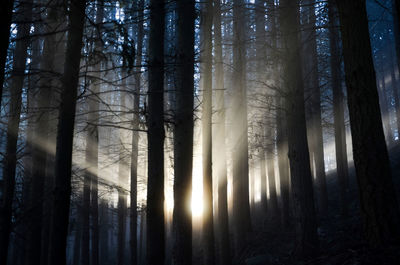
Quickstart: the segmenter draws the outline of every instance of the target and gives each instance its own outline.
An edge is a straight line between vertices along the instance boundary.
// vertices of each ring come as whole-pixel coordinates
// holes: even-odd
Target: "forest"
[[[0,6],[0,265],[359,265],[400,264],[400,0],[2,0]]]

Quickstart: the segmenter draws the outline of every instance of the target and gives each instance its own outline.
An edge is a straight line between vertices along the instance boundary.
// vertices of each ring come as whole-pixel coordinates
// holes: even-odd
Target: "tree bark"
[[[149,47],[149,57],[148,80],[149,84],[148,93],[149,114],[147,123],[148,129],[148,179],[147,202],[147,221],[146,225],[147,235],[147,250],[146,257],[148,265],[154,265],[163,264],[165,260],[165,241],[164,208],[164,139],[165,135],[164,128],[164,54],[165,4],[164,0],[151,0],[150,5],[150,24]]]
[[[377,246],[383,244],[398,243],[400,236],[400,213],[393,184],[388,154],[383,131],[377,91],[376,80],[372,57],[366,9],[366,2],[362,0],[347,1],[343,0],[336,0],[340,19],[340,26],[342,37],[349,112],[352,136],[354,164],[357,176],[360,197],[362,220],[363,218],[366,239],[371,246]]]
[[[10,88],[10,99],[9,116],[7,126],[7,134],[6,147],[4,159],[3,178],[4,184],[0,209],[0,264],[7,264],[7,258],[11,229],[12,231],[12,208],[15,189],[15,177],[17,161],[17,146],[21,109],[22,92],[24,84],[25,72],[28,44],[29,46],[30,22],[32,19],[32,0],[30,0],[20,5],[20,19],[29,22],[18,24],[17,41],[14,53],[13,70],[12,69]]]
[[[328,209],[328,198],[326,182],[323,142],[323,134],[321,120],[321,95],[319,82],[318,61],[317,46],[316,31],[315,0],[307,0],[303,2],[303,18],[302,16],[304,30],[302,32],[304,40],[303,43],[303,56],[304,62],[303,71],[305,86],[305,90],[310,92],[310,100],[309,104],[310,110],[310,116],[309,127],[311,146],[310,150],[315,163],[315,172],[318,191],[319,211],[324,215]]]
[[[203,212],[202,236],[203,254],[203,264],[215,265],[214,234],[213,209],[213,183],[212,160],[212,35],[213,13],[213,0],[207,0],[201,5],[200,46],[200,55],[201,65],[200,63],[201,77],[200,82],[203,93],[202,124],[202,155],[203,177],[203,199],[204,203]]]
[[[311,174],[309,153],[308,148],[305,115],[304,92],[302,76],[302,69],[300,56],[299,27],[298,5],[297,1],[284,0],[280,2],[280,19],[283,39],[282,43],[285,53],[283,69],[284,84],[286,95],[286,112],[288,140],[288,152],[290,167],[294,208],[296,234],[295,249],[295,253],[301,257],[308,257],[314,255],[318,249],[319,242],[317,234],[317,224],[314,203],[313,187]]]
[[[215,160],[215,166],[216,176],[218,180],[218,219],[217,226],[219,253],[219,260],[221,265],[231,265],[230,243],[227,194],[227,172],[226,151],[225,138],[226,140],[225,123],[225,99],[224,76],[222,46],[221,19],[221,4],[220,0],[214,0],[214,35],[215,80],[215,84],[216,108],[215,113],[216,117],[215,122],[215,150],[218,150],[218,155],[214,156]]]
[[[245,71],[245,57],[244,53],[245,41],[245,29],[244,2],[241,0],[235,0],[233,3],[233,33],[234,37],[233,44],[233,67],[234,71],[233,80],[233,92],[232,109],[237,110],[234,114],[236,121],[233,125],[233,171],[233,202],[233,224],[235,237],[234,240],[235,251],[238,256],[246,244],[246,233],[251,231],[251,222],[249,200],[248,158],[248,135],[247,112],[247,97]]]
[[[0,106],[2,101],[3,87],[5,76],[5,71],[7,56],[7,52],[10,40],[10,30],[12,18],[13,9],[14,5],[14,0],[5,0],[1,9],[0,10],[1,23],[0,32],[1,39],[0,54]]]
[[[334,127],[335,141],[336,159],[338,183],[339,183],[341,212],[342,215],[347,215],[347,194],[349,173],[348,172],[348,163],[346,143],[346,131],[344,117],[344,97],[341,82],[342,79],[341,74],[341,67],[339,41],[339,31],[337,15],[337,9],[334,0],[328,0],[329,31],[330,49],[331,58],[330,62],[332,86],[333,102]]]
[[[70,18],[69,32],[67,42],[66,59],[64,73],[62,79],[61,101],[58,126],[57,131],[57,142],[55,164],[55,182],[53,210],[52,220],[50,233],[49,254],[48,264],[53,264],[66,265],[66,243],[69,219],[69,212],[71,189],[71,179],[72,151],[76,101],[79,76],[79,69],[81,54],[83,30],[85,14],[86,1],[81,1],[73,0],[70,5],[69,20]]]
[[[182,0],[177,3],[177,60],[176,79],[177,77],[174,137],[174,199],[173,222],[173,261],[175,265],[188,265],[192,264],[192,214],[190,204],[192,193],[192,176],[193,154],[193,138],[194,122],[193,118],[194,98],[194,44],[195,0]]]
[[[132,146],[131,163],[131,199],[130,203],[131,207],[130,226],[130,241],[131,263],[133,265],[138,264],[137,225],[138,214],[137,213],[137,195],[138,191],[137,186],[138,178],[137,180],[138,172],[138,159],[139,129],[140,121],[139,110],[141,86],[141,73],[143,42],[143,35],[144,27],[143,23],[144,1],[141,0],[136,3],[137,13],[136,11],[137,19],[137,48],[135,62],[137,72],[135,75],[135,92],[133,106],[134,115],[133,118]]]

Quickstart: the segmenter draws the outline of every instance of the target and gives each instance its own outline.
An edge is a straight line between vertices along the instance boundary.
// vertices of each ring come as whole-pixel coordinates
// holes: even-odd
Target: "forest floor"
[[[328,172],[327,178],[329,197],[329,212],[323,217],[319,216],[319,221],[318,232],[320,240],[320,251],[311,259],[299,261],[293,254],[295,234],[293,228],[285,229],[275,222],[266,216],[253,222],[253,233],[249,236],[248,245],[244,252],[235,260],[237,265],[293,265],[297,264],[302,265],[373,265],[400,264],[400,247],[373,249],[368,248],[362,237],[362,228],[359,211],[358,193],[354,171],[353,167],[351,170],[350,190],[348,194],[348,209],[349,215],[345,217],[340,215],[340,203],[336,172]],[[400,146],[391,149],[390,154],[393,170],[393,177],[399,199],[400,191]]]

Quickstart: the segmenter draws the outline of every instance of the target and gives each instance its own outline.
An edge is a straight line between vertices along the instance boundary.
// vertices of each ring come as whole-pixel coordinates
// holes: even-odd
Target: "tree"
[[[310,141],[311,163],[314,159],[315,165],[315,172],[318,190],[319,200],[319,209],[321,213],[326,213],[328,206],[328,197],[326,183],[323,143],[323,136],[321,120],[321,96],[318,72],[318,63],[317,44],[316,31],[315,0],[307,0],[303,2],[303,15],[302,17],[304,30],[302,31],[303,39],[303,77],[305,84],[305,90],[310,93],[310,99],[309,106],[310,110],[309,127]]]
[[[383,132],[374,67],[372,59],[365,0],[348,1],[342,0],[336,0],[338,8],[343,48],[345,70],[351,131],[352,132],[353,154],[360,196],[361,214],[364,224],[365,236],[369,244],[373,246],[398,242],[400,238],[400,212],[393,185],[388,153]]]
[[[31,171],[32,177],[30,195],[28,203],[28,208],[32,217],[29,221],[29,230],[27,234],[26,247],[27,245],[25,264],[36,264],[45,262],[41,256],[42,249],[45,247],[43,243],[42,230],[44,226],[44,202],[45,181],[51,174],[46,170],[49,165],[48,153],[45,147],[49,144],[49,137],[52,126],[50,110],[54,104],[55,98],[53,91],[55,87],[58,87],[59,83],[54,73],[62,72],[60,64],[56,63],[56,55],[64,52],[64,46],[59,41],[60,34],[55,33],[56,29],[63,23],[64,13],[60,7],[63,4],[57,0],[49,9],[47,16],[45,20],[47,25],[45,33],[47,33],[43,44],[43,50],[38,63],[39,70],[38,85],[34,92],[37,96],[33,117],[35,123],[32,138],[32,160]]]
[[[175,265],[188,265],[192,264],[192,214],[190,208],[192,189],[193,141],[193,131],[194,123],[193,119],[194,97],[194,40],[195,0],[181,0],[176,4],[178,18],[177,23],[177,42],[176,65],[177,63],[176,76],[177,81],[176,88],[176,98],[174,137],[174,198],[173,221],[173,261]]]
[[[49,255],[48,264],[55,264],[66,265],[66,243],[68,229],[71,188],[72,149],[74,128],[76,99],[79,77],[79,69],[81,54],[83,30],[85,15],[86,1],[71,0],[70,4],[69,17],[69,33],[67,39],[67,44],[64,73],[62,77],[61,99],[58,125],[57,130],[57,143],[55,159],[55,178],[54,199],[52,208],[53,212],[50,232]]]
[[[283,84],[286,94],[285,105],[287,125],[288,147],[288,153],[292,185],[293,200],[296,234],[295,253],[301,257],[307,257],[315,254],[318,247],[317,224],[314,203],[313,189],[307,140],[305,116],[304,91],[302,77],[302,71],[300,55],[300,44],[298,36],[299,28],[298,1],[284,0],[280,2],[280,18],[282,38],[282,44],[285,54],[283,58]]]
[[[202,125],[202,149],[203,181],[203,198],[204,202],[202,235],[204,256],[203,263],[211,265],[215,264],[214,233],[213,210],[213,183],[212,160],[212,41],[213,5],[212,0],[208,0],[202,4],[201,11],[200,43],[201,47],[200,49],[201,69],[201,87],[203,91]]]
[[[9,116],[7,126],[7,135],[4,166],[3,171],[3,176],[4,184],[0,209],[0,263],[7,264],[7,258],[9,241],[12,225],[12,209],[15,187],[15,183],[17,159],[17,145],[21,112],[22,91],[23,91],[28,46],[30,41],[28,37],[30,33],[30,23],[21,23],[17,24],[17,41],[14,53],[13,68],[11,76],[10,90],[10,99]],[[30,0],[20,5],[19,10],[20,14],[19,18],[23,18],[30,22],[32,18],[32,1]]]
[[[226,147],[225,142],[226,133],[225,126],[225,99],[224,76],[222,48],[221,19],[221,4],[220,0],[214,0],[214,38],[215,90],[216,103],[215,116],[215,138],[214,145],[219,152],[215,157],[215,171],[218,182],[218,219],[217,226],[219,253],[219,260],[222,265],[231,265],[230,248],[229,223],[228,217],[227,176]]]
[[[148,179],[147,202],[147,222],[146,226],[147,232],[147,265],[154,265],[163,264],[165,259],[165,238],[164,215],[164,112],[164,54],[165,4],[164,0],[151,0],[150,5],[150,23],[149,44],[148,91],[148,119],[147,123],[148,131]]]
[[[244,30],[245,25],[244,2],[241,0],[235,0],[233,3],[233,33],[234,37],[233,44],[233,95],[232,104],[234,110],[239,110],[234,114],[238,121],[234,123],[233,134],[233,155],[232,159],[233,167],[233,224],[235,233],[234,244],[237,255],[243,250],[245,243],[246,233],[251,230],[251,222],[249,200],[248,157],[248,140],[247,107],[247,96],[245,78],[245,58],[244,53],[245,35]]]
[[[334,1],[330,0],[328,3],[329,29],[330,55],[330,64],[333,100],[334,129],[335,139],[337,174],[340,192],[341,210],[342,215],[347,215],[347,205],[348,203],[346,193],[347,195],[349,173],[348,172],[348,163],[346,143],[346,130],[344,118],[344,97],[341,82],[342,79],[341,74],[341,66],[339,42],[339,32],[337,14],[337,9]]]
[[[130,203],[131,207],[130,226],[130,241],[131,263],[132,265],[136,265],[138,261],[137,244],[137,192],[138,160],[139,128],[140,123],[139,108],[140,101],[141,81],[141,69],[142,61],[143,39],[143,20],[144,0],[139,0],[136,5],[137,10],[136,14],[137,18],[137,51],[135,61],[136,69],[137,73],[135,73],[135,87],[133,107],[134,114],[133,121],[132,143],[131,166],[131,199]]]
[[[7,55],[8,45],[9,47],[10,29],[14,4],[14,0],[5,0],[1,9],[0,10],[1,23],[0,32],[1,39],[0,54],[0,106],[1,104],[2,97],[3,91],[3,85],[5,77],[5,71]]]

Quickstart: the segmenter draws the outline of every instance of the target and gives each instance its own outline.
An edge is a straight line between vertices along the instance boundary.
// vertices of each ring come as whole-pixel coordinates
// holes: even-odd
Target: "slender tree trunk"
[[[248,129],[247,120],[247,97],[245,77],[245,57],[244,53],[245,41],[245,29],[244,2],[241,0],[235,0],[233,3],[233,17],[234,15],[233,26],[234,37],[233,44],[233,66],[234,70],[233,83],[233,100],[232,105],[234,110],[238,110],[234,114],[236,121],[233,126],[233,143],[234,147],[233,156],[233,220],[235,235],[234,244],[237,256],[243,250],[246,244],[246,233],[251,230],[251,222],[249,202],[248,160],[248,142],[247,133]]]
[[[304,62],[303,71],[305,83],[305,90],[309,91],[310,95],[310,125],[309,123],[311,136],[310,138],[312,149],[312,157],[314,158],[316,179],[318,190],[319,211],[324,215],[328,209],[328,197],[326,183],[326,179],[324,159],[323,140],[323,136],[321,120],[321,95],[319,81],[317,45],[316,32],[315,0],[307,0],[303,2],[303,15],[302,19],[304,24],[304,29],[303,33],[304,41],[303,48]]]
[[[137,239],[137,221],[138,217],[137,210],[137,195],[138,191],[137,188],[138,164],[139,124],[140,119],[139,114],[139,110],[141,86],[141,72],[143,44],[143,22],[144,0],[140,0],[137,4],[137,30],[137,52],[135,60],[137,74],[135,74],[135,92],[133,106],[134,115],[133,120],[132,144],[131,165],[131,199],[130,203],[131,207],[130,226],[130,241],[131,263],[133,265],[138,264]]]
[[[164,212],[164,139],[165,135],[164,130],[164,43],[165,17],[165,4],[164,0],[151,0],[150,5],[149,61],[148,79],[149,85],[148,92],[149,114],[147,123],[148,129],[148,179],[147,202],[147,222],[146,226],[147,232],[147,248],[146,259],[148,265],[154,265],[163,264],[165,260],[165,235]],[[175,178],[179,177],[175,174]]]
[[[388,154],[383,131],[379,106],[377,86],[371,51],[366,5],[364,0],[347,1],[343,0],[336,0],[340,19],[344,57],[348,102],[353,148],[353,154],[359,189],[362,217],[365,228],[365,236],[370,245],[375,246],[391,243],[398,243],[400,238],[400,213],[393,184]]]
[[[214,234],[213,209],[213,183],[212,160],[212,35],[213,13],[213,0],[207,0],[202,4],[201,11],[200,40],[200,45],[201,55],[200,53],[201,63],[200,67],[201,73],[201,86],[203,93],[202,124],[202,149],[203,181],[203,201],[204,201],[202,234],[203,246],[203,263],[206,265],[215,265]]]
[[[14,0],[6,0],[2,3],[2,7],[0,10],[1,25],[0,30],[1,41],[0,52],[0,106],[1,104],[3,91],[3,87],[5,76],[5,71],[7,55],[8,45],[9,47],[10,30],[12,18],[13,9],[14,5]]]
[[[220,0],[214,0],[214,34],[215,82],[216,109],[215,134],[215,150],[218,150],[218,155],[214,156],[215,160],[215,166],[216,176],[218,180],[218,219],[217,226],[219,253],[219,260],[221,265],[231,265],[230,243],[229,228],[227,193],[227,173],[226,150],[225,140],[226,136],[225,129],[225,99],[224,76],[222,48],[221,19],[221,4]]]
[[[177,80],[174,137],[174,206],[173,215],[173,261],[175,265],[188,265],[192,264],[192,213],[190,209],[190,204],[192,192],[193,138],[194,122],[193,118],[194,98],[194,44],[195,0],[182,0],[177,2],[177,65],[176,74]]]
[[[341,67],[339,41],[339,29],[337,21],[337,9],[334,0],[328,0],[329,31],[330,49],[331,59],[330,63],[331,71],[333,102],[334,128],[337,172],[340,194],[341,206],[341,211],[342,215],[347,215],[347,191],[348,187],[347,185],[349,176],[348,169],[348,163],[346,143],[346,136],[344,116],[344,97],[341,82]]]
[[[283,40],[282,44],[285,50],[284,65],[284,86],[286,89],[286,104],[288,143],[288,152],[290,167],[296,229],[296,246],[295,253],[300,256],[307,257],[315,254],[319,244],[317,233],[317,225],[314,204],[313,188],[310,165],[305,117],[304,92],[302,77],[302,71],[300,55],[300,44],[298,36],[299,26],[298,5],[297,1],[284,0],[280,2],[280,17]]]
[[[266,54],[265,41],[266,43],[265,28],[265,13],[264,0],[256,0],[255,3],[256,42],[257,71],[257,82],[261,84],[266,81],[265,75],[266,67],[265,69]],[[260,162],[261,194],[261,206],[263,210],[267,210],[267,182],[265,154],[264,145],[266,136],[263,134],[261,138]]]
[[[70,5],[69,20],[70,18],[70,27],[67,42],[66,59],[64,73],[62,79],[62,84],[61,101],[58,126],[57,131],[57,144],[55,160],[55,184],[52,220],[50,233],[49,256],[48,264],[66,265],[66,248],[69,217],[69,212],[71,189],[71,179],[72,151],[76,101],[79,76],[79,70],[83,31],[85,16],[86,1],[79,1],[73,0]]]
[[[127,160],[127,157],[124,153],[124,148],[125,130],[120,128],[119,132],[120,152],[119,160],[118,181],[119,185],[118,194],[118,223],[117,246],[117,265],[123,265],[125,262],[126,230],[127,204],[127,194],[126,190],[128,179],[128,170],[129,164]],[[126,110],[126,93],[121,91],[121,111]],[[120,115],[121,119],[124,123],[125,119],[125,115]]]
[[[14,55],[13,67],[10,88],[10,99],[9,116],[7,126],[7,134],[6,147],[4,159],[3,178],[4,184],[0,209],[0,264],[7,264],[7,258],[10,235],[12,228],[12,208],[15,186],[15,178],[17,159],[17,146],[21,109],[22,91],[24,83],[27,53],[29,42],[28,38],[30,29],[30,22],[32,18],[32,0],[30,0],[20,5],[20,19],[28,21],[27,23],[21,23],[17,25],[17,40]]]

